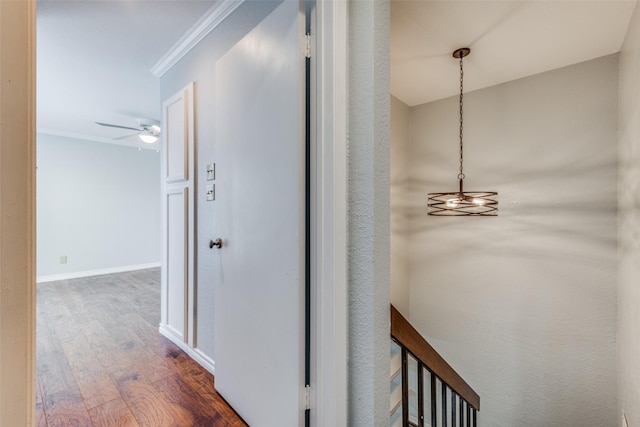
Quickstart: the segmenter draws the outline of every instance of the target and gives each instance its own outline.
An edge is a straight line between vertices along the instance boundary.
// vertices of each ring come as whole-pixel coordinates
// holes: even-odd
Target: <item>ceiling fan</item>
[[[157,120],[147,119],[138,119],[139,128],[108,123],[96,122],[95,123],[102,126],[136,131],[135,133],[113,138],[115,140],[120,140],[136,136],[143,142],[150,144],[157,142],[161,133],[161,129]]]

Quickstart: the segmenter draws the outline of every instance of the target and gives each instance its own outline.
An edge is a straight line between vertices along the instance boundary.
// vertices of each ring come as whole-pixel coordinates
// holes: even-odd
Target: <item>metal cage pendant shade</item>
[[[460,95],[459,100],[460,110],[460,128],[459,137],[460,155],[458,181],[459,179],[459,186],[458,191],[452,192],[428,193],[428,214],[434,216],[497,216],[498,209],[497,192],[485,191],[464,191],[463,183],[465,176],[463,172],[463,60],[470,52],[470,48],[461,48],[453,52],[453,57],[460,59]]]

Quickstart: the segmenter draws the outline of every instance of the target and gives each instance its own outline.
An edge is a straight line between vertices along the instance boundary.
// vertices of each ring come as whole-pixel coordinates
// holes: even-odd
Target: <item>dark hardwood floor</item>
[[[160,277],[159,268],[124,273],[37,284],[37,378],[36,399],[37,427],[75,426],[92,427],[139,426],[144,427],[185,426],[247,426],[215,390],[213,376],[172,343],[158,333],[160,309]]]

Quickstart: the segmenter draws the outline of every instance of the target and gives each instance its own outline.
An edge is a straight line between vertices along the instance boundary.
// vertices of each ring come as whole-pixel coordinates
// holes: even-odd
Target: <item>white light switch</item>
[[[207,193],[207,201],[214,201],[215,199],[215,184],[210,184],[208,185],[207,186],[207,190],[206,195]]]
[[[215,163],[211,163],[213,164],[207,164],[207,180],[215,180]]]

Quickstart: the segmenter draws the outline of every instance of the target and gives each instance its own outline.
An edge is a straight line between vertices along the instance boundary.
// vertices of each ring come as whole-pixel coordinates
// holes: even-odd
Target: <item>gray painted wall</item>
[[[42,134],[37,136],[37,273],[38,277],[117,268],[160,262],[160,154],[153,150],[138,150],[134,148]],[[60,256],[67,256],[67,264],[60,264]]]
[[[531,426],[614,426],[619,423],[616,413],[616,361],[615,356],[616,298],[617,56],[614,55],[474,92],[465,94],[465,185],[468,190],[499,191],[500,209],[498,218],[456,218],[428,217],[425,213],[427,192],[456,190],[458,167],[458,97],[411,108],[410,193],[412,200],[410,211],[410,318],[415,325],[481,396],[480,424],[494,427]]]
[[[640,236],[640,84],[638,80],[640,73],[640,9],[636,7],[623,48],[620,54],[619,77],[619,174],[618,190],[619,198],[618,230],[619,246],[618,327],[617,333],[618,345],[618,380],[619,414],[626,413],[630,427],[640,426],[640,320]]]
[[[395,97],[391,96],[391,128],[390,157],[391,166],[390,175],[390,203],[391,207],[390,216],[390,262],[391,290],[390,294],[391,302],[405,317],[409,317],[409,218],[407,206],[410,200],[407,194],[410,184],[409,168],[410,154],[410,130],[411,108]]]

